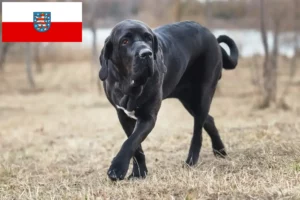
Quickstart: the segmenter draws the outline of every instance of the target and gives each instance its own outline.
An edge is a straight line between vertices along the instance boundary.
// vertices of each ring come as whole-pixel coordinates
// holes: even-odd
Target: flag
[[[2,42],[82,42],[82,2],[2,2]]]

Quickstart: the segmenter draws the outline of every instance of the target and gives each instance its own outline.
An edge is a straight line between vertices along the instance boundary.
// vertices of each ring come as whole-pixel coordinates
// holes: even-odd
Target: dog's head
[[[158,66],[159,70],[165,72],[166,70],[162,60],[162,55],[157,54],[162,52],[159,47],[158,40],[156,36],[150,28],[145,24],[139,21],[133,20],[124,20],[116,25],[113,29],[109,37],[105,40],[105,44],[101,52],[100,59],[101,69],[99,75],[100,78],[103,82],[108,76],[108,68],[112,67],[117,72],[119,81],[125,94],[130,92],[131,89],[136,90],[144,85],[148,79],[154,75],[157,63],[157,56],[161,61],[163,66]]]

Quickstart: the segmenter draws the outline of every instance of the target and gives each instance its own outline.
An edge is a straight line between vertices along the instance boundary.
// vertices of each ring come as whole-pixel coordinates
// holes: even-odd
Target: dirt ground
[[[88,62],[67,63],[55,66],[51,64],[45,66],[44,73],[35,75],[38,90],[31,92],[28,88],[24,66],[13,64],[7,65],[5,72],[0,73],[0,199],[58,199],[74,200],[93,199],[145,199],[149,200],[158,199],[293,199],[300,199],[300,75],[296,76],[286,101],[291,108],[290,110],[276,109],[273,105],[270,109],[260,110],[255,108],[259,95],[251,82],[250,74],[251,61],[243,59],[235,71],[224,71],[220,86],[220,92],[214,98],[210,113],[214,117],[229,155],[228,159],[216,159],[213,155],[209,138],[205,131],[200,163],[196,167],[187,169],[182,167],[187,155],[192,132],[192,117],[188,114],[177,100],[164,100],[155,128],[143,144],[148,165],[149,175],[145,180],[123,181],[113,183],[107,178],[106,173],[111,161],[126,138],[117,119],[116,113],[103,94],[99,95],[96,85],[91,83],[91,70]],[[281,69],[279,87],[286,83],[287,71]]]

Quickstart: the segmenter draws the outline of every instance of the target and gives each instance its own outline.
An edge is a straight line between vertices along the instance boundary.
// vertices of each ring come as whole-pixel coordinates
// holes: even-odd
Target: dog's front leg
[[[146,160],[145,155],[141,145],[140,145],[135,152],[133,158],[133,167],[131,175],[130,174],[129,178],[145,178],[147,174],[148,170],[147,171]],[[123,110],[117,109],[117,112],[120,123],[121,124],[123,129],[127,136],[128,137],[130,137],[133,132],[136,122],[137,121],[129,117],[125,114]]]
[[[117,155],[113,160],[111,165],[107,173],[110,179],[115,181],[116,180],[120,180],[124,179],[128,170],[130,161],[133,156],[135,152],[144,140],[154,127],[155,126],[156,118],[156,114],[147,114],[142,117],[138,117],[135,127],[132,134],[131,135],[123,144],[121,148],[121,149]]]

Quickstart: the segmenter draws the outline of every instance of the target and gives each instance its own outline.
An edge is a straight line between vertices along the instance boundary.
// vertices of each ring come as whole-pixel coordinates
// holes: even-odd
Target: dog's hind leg
[[[196,164],[198,162],[200,151],[202,144],[202,129],[205,123],[206,119],[208,115],[209,109],[211,102],[211,97],[209,94],[211,91],[210,86],[202,85],[202,87],[194,87],[193,91],[195,91],[192,98],[191,97],[190,107],[194,117],[194,123],[193,134],[190,146],[189,153],[187,158],[186,163],[191,166]]]
[[[226,157],[227,153],[226,153],[224,145],[221,138],[219,134],[219,132],[215,124],[214,119],[211,115],[208,115],[204,124],[204,129],[208,134],[210,136],[212,144],[213,152],[216,157],[220,157],[222,158]],[[194,112],[191,107],[189,101],[189,99],[185,98],[188,96],[181,96],[183,97],[179,99],[188,112],[194,117]]]
[[[186,163],[191,166],[196,164],[198,160],[202,144],[202,129],[204,128],[210,137],[212,142],[214,153],[219,152],[219,154],[225,156],[224,146],[221,140],[217,129],[215,125],[212,117],[208,115],[210,108],[211,104],[215,91],[217,83],[219,76],[218,71],[218,67],[221,71],[221,63],[217,63],[217,61],[208,57],[204,61],[200,59],[194,66],[191,66],[192,70],[190,74],[186,74],[192,79],[188,79],[189,83],[185,82],[186,87],[183,91],[177,92],[177,96],[183,104],[184,106],[194,118],[194,122],[193,135],[190,146],[189,153],[187,158]],[[191,74],[196,74],[199,76],[191,76]],[[186,78],[182,80],[187,80]]]
[[[141,144],[135,152],[133,158],[133,169],[131,175],[130,174],[129,178],[145,178],[148,172],[146,165],[146,162],[144,153]],[[131,135],[134,129],[136,121],[133,119],[127,116],[123,111],[118,109],[117,112],[119,120],[123,129],[128,137]]]
[[[206,132],[207,132],[211,139],[213,151],[215,155],[215,156],[224,158],[227,154],[225,150],[225,148],[220,136],[219,133],[218,128],[217,130],[214,120],[215,119],[211,116],[209,114],[204,125],[204,128]]]

